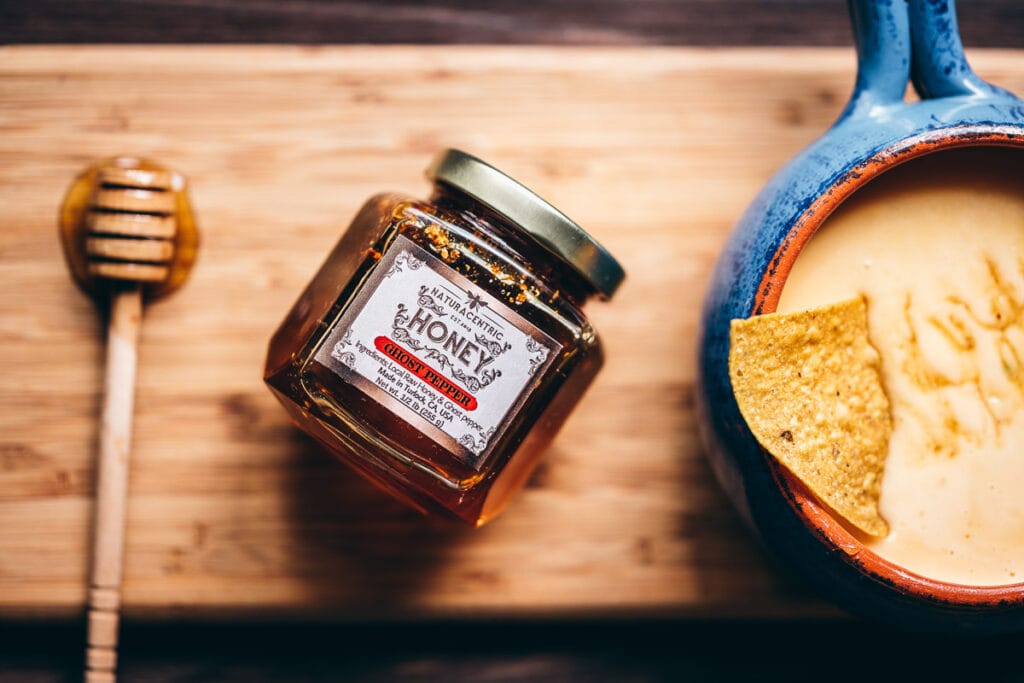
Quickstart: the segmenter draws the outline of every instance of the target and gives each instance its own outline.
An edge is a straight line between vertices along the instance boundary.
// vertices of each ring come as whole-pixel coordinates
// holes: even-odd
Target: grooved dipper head
[[[119,157],[94,164],[77,177],[68,192],[61,210],[61,235],[66,258],[77,282],[90,296],[115,283],[140,283],[149,297],[168,294],[182,284],[188,275],[194,261],[198,237],[190,205],[185,190],[186,178],[155,163],[132,157]]]

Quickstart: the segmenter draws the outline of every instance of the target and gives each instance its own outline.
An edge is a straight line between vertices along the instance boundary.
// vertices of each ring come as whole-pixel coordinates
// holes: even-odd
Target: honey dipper
[[[184,177],[150,161],[121,156],[94,164],[78,176],[68,192],[61,210],[60,229],[65,255],[77,283],[100,303],[110,302],[105,388],[100,435],[96,508],[89,596],[85,682],[102,683],[115,681],[125,526],[125,516],[137,349],[143,299],[168,294],[183,283],[193,264],[198,236],[186,194]]]

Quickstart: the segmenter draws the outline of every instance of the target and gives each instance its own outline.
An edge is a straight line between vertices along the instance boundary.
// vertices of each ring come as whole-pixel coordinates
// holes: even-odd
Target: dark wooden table
[[[121,680],[131,683],[308,683],[334,681],[365,683],[573,683],[631,683],[724,681],[861,683],[867,680],[946,681],[1024,681],[1019,664],[1019,637],[973,640],[911,636],[849,621],[813,623],[655,621],[641,622],[498,622],[295,624],[289,623],[127,623],[122,636]],[[62,623],[0,624],[0,681],[23,683],[68,683],[81,681],[82,625]]]
[[[840,0],[539,0],[531,3],[518,0],[362,0],[316,0],[265,2],[232,0],[5,0],[0,3],[0,43],[279,43],[324,44],[359,43],[468,44],[685,45],[695,46],[844,45],[851,43],[846,4]],[[1024,5],[1016,0],[963,0],[958,9],[962,35],[967,45],[981,47],[1021,47]]]
[[[882,676],[879,662],[895,661],[884,677],[1024,680],[1016,658],[1018,639],[955,640],[902,634],[847,620],[807,623],[702,621],[502,622],[337,623],[128,622],[122,636],[122,672],[124,681],[450,681],[546,681],[857,680]],[[441,0],[250,2],[243,0],[79,0],[0,0],[0,43],[396,43],[441,44],[447,43],[742,46],[787,45],[849,45],[851,40],[844,3],[834,0],[551,0],[541,2]],[[0,614],[0,681],[74,681],[81,677],[83,624],[60,621],[4,621]],[[960,3],[960,22],[965,43],[972,47],[1022,47],[1024,4],[1018,0],[972,0]]]

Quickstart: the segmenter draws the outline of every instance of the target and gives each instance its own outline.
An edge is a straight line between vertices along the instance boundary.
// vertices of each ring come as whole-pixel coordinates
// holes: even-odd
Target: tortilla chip
[[[855,527],[875,537],[888,535],[888,525],[877,510],[892,424],[890,406],[882,387],[879,371],[880,357],[868,340],[867,303],[863,297],[817,309],[790,314],[770,314],[731,322],[730,378],[741,413],[760,444],[809,488],[818,498]]]

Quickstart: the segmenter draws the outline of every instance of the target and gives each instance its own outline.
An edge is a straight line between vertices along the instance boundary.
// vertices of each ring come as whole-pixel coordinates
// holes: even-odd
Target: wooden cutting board
[[[118,153],[150,155],[189,175],[203,240],[198,266],[182,292],[147,308],[141,349],[124,592],[126,612],[135,616],[283,615],[329,617],[680,615],[765,617],[835,614],[768,563],[714,482],[700,449],[694,415],[695,335],[705,280],[729,228],[771,172],[823,130],[839,113],[853,80],[853,50],[793,49],[718,50],[443,47],[257,48],[6,47],[0,55],[0,614],[75,614],[83,606],[102,360],[102,324],[92,304],[71,285],[55,234],[57,207],[70,180],[87,162]],[[526,489],[497,522],[476,532],[409,512],[358,479],[293,428],[260,380],[267,338],[364,199],[383,189],[426,195],[422,170],[434,152],[449,145],[479,154],[538,191],[592,232],[623,261],[630,276],[614,302],[589,307],[607,342],[608,364]],[[994,51],[974,54],[977,70],[998,84],[1024,92],[1024,52]]]

